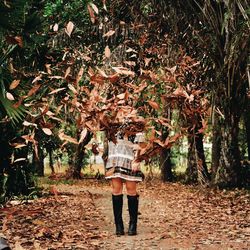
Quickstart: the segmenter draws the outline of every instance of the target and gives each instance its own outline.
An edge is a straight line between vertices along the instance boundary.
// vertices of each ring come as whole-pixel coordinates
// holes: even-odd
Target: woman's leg
[[[121,195],[123,192],[123,184],[121,178],[113,178],[111,179],[112,189],[112,194],[115,195]]]
[[[137,183],[134,181],[126,181],[126,185],[127,195],[134,196],[136,196],[137,195],[136,186]]]
[[[137,224],[138,212],[139,196],[137,193],[136,186],[136,182],[132,181],[126,181],[126,185],[128,202],[128,206],[130,218],[129,224],[128,235],[136,235],[137,233]]]
[[[123,193],[122,195],[123,185],[122,180],[119,178],[114,178],[111,180],[112,188],[112,197],[113,209],[114,217],[116,228],[116,234],[117,236],[124,235],[124,227],[122,217],[123,199]]]

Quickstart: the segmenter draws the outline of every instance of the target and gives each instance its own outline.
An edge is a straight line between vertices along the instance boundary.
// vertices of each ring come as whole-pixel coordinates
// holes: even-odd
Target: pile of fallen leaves
[[[0,210],[0,219],[3,233],[12,247],[17,250],[26,249],[52,249],[95,249],[100,243],[100,239],[105,238],[107,233],[99,230],[100,223],[103,219],[95,207],[93,199],[96,197],[87,191],[78,192],[77,194],[73,192],[62,192],[58,193],[54,187],[52,190],[53,196],[32,201],[30,203],[15,205],[9,205],[5,208]]]
[[[10,203],[4,208],[0,210],[0,218],[2,230],[12,249],[18,250],[29,249],[39,250],[54,249],[107,249],[111,250],[124,249],[148,249],[152,250],[165,249],[250,249],[250,223],[249,219],[250,209],[250,196],[248,192],[243,190],[225,190],[203,189],[191,186],[187,186],[177,183],[162,183],[154,178],[151,182],[144,182],[139,185],[140,201],[139,209],[140,213],[138,223],[138,235],[134,237],[127,236],[117,237],[114,234],[113,213],[111,199],[111,189],[107,181],[83,180],[70,185],[62,184],[50,187],[50,195],[27,203],[20,204]],[[124,196],[124,223],[126,230],[128,225],[128,214],[126,200]]]

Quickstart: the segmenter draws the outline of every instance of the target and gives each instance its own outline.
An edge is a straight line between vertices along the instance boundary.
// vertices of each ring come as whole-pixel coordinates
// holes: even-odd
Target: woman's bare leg
[[[121,195],[123,192],[123,184],[121,179],[119,178],[112,178],[111,180],[112,190],[112,194],[115,195]]]
[[[134,181],[126,181],[126,185],[127,195],[134,196],[138,195],[137,194],[136,185],[137,183]]]

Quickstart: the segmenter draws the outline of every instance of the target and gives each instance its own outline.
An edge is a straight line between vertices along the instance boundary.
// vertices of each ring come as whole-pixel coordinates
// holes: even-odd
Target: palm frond
[[[13,102],[12,102],[6,98],[4,85],[2,84],[1,83],[0,100],[0,118],[3,119],[6,115],[9,119],[10,117],[11,122],[14,126],[18,124],[21,120],[22,121],[25,115],[25,110],[24,106],[21,105],[17,108],[13,107]]]

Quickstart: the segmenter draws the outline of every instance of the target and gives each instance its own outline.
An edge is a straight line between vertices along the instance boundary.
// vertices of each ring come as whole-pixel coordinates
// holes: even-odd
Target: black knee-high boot
[[[116,227],[116,235],[124,235],[124,227],[122,217],[123,198],[123,197],[122,193],[121,195],[112,195],[113,210],[115,223]]]
[[[139,199],[139,195],[133,196],[127,195],[128,201],[128,206],[130,218],[129,224],[128,235],[136,235],[137,233],[137,227],[138,209]]]

